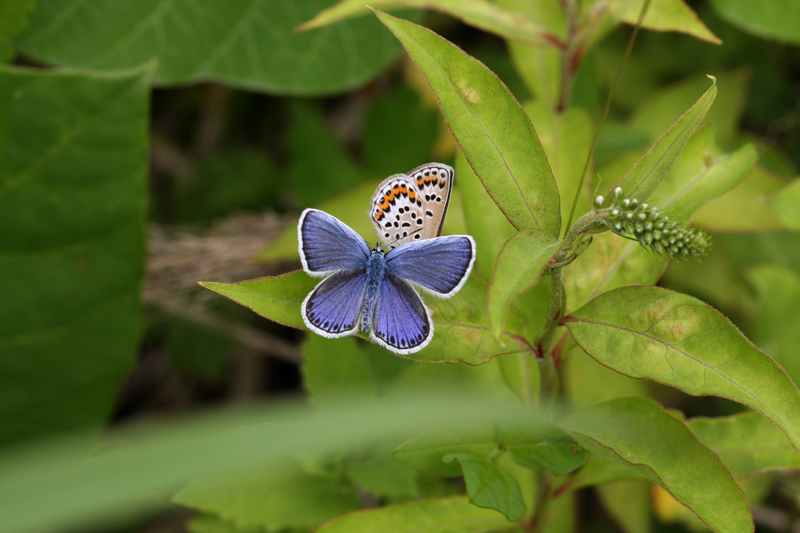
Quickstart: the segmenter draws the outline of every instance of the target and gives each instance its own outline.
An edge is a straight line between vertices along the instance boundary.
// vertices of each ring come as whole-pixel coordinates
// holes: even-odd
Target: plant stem
[[[564,0],[563,5],[567,26],[566,44],[561,50],[560,80],[559,95],[556,111],[560,113],[564,112],[569,105],[572,87],[572,83],[575,73],[576,67],[575,62],[578,46],[577,33],[580,10],[577,0]]]
[[[537,480],[537,494],[535,511],[530,523],[530,532],[543,531],[544,522],[546,518],[547,507],[551,498],[551,476],[549,472],[543,469],[536,472]]]

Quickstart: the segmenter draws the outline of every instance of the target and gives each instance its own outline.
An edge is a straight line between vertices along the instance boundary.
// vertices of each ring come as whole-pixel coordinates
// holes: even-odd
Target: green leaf
[[[800,210],[797,205],[800,205],[800,179],[796,179],[775,194],[770,201],[770,205],[783,223],[789,230],[800,231]]]
[[[524,107],[536,129],[550,165],[560,193],[562,224],[566,224],[573,201],[578,191],[578,186],[591,144],[593,132],[592,120],[588,113],[582,109],[573,107],[562,113],[556,113],[552,107],[540,101],[526,103]],[[589,210],[591,205],[588,191],[584,182],[584,190],[580,191],[576,212],[579,216]]]
[[[354,337],[335,339],[327,339],[318,335],[309,335],[302,347],[303,362],[302,369],[304,386],[310,397],[311,403],[317,407],[323,407],[328,403],[340,400],[342,394],[353,394],[368,397],[376,394],[376,381],[371,369],[366,355]]]
[[[688,427],[699,440],[717,454],[734,477],[746,476],[777,469],[793,469],[800,468],[800,455],[787,439],[785,434],[771,422],[758,413],[746,412],[723,418],[693,418],[687,422]]]
[[[570,337],[562,355],[562,362],[560,369],[563,381],[563,386],[569,398],[570,404],[577,407],[587,406],[617,398],[634,396],[643,397],[649,396],[645,381],[633,379],[613,371],[599,364],[593,359],[585,354]],[[602,387],[598,387],[597,383],[602,383]]]
[[[179,0],[164,2],[159,0],[88,2],[76,4],[73,0],[49,0],[38,4],[26,33],[16,40],[17,47],[27,55],[49,63],[100,69],[113,69],[131,67],[153,58],[159,60],[155,82],[161,85],[186,84],[203,80],[218,80],[234,86],[273,93],[300,95],[319,95],[336,93],[360,86],[380,72],[397,58],[399,47],[375,20],[366,19],[347,21],[337,26],[303,34],[294,33],[294,27],[330,5],[330,0],[307,0],[296,3],[267,1],[220,3],[214,0]],[[88,21],[103,21],[88,26]]]
[[[787,434],[795,447],[800,447],[800,392],[783,370],[768,356],[756,348],[721,314],[695,298],[656,287],[627,287],[603,294],[563,320],[573,337],[585,352],[602,364],[630,377],[650,379],[679,389],[694,395],[717,395],[745,404],[767,416]]]
[[[11,59],[14,55],[14,51],[10,41],[25,30],[28,24],[28,16],[37,4],[37,0],[16,0],[0,4],[0,62],[5,62]]]
[[[487,0],[371,0],[368,7],[384,9],[396,7],[419,8],[437,10],[459,19],[463,22],[508,40],[515,40],[539,46],[552,46],[558,39],[536,23],[517,13],[505,11]],[[344,0],[336,5],[322,11],[309,21],[299,26],[298,30],[306,30],[323,27],[346,18],[365,14],[367,4],[361,0]]]
[[[462,469],[470,502],[478,507],[500,511],[511,521],[519,520],[525,512],[525,508],[519,486],[515,479],[511,475],[495,466],[487,458],[471,453],[447,454],[442,460],[447,463],[458,462]]]
[[[650,484],[643,481],[617,481],[598,486],[596,490],[601,503],[610,516],[624,533],[650,533],[652,529],[650,490]]]
[[[623,398],[582,409],[557,422],[559,426],[573,434],[582,444],[601,456],[615,461],[637,471],[666,490],[679,501],[689,508],[710,528],[717,533],[751,531],[754,527],[745,497],[717,456],[710,450],[698,442],[684,424],[668,415],[657,402],[642,398]]]
[[[201,514],[192,518],[186,522],[186,528],[189,533],[263,533],[262,529],[258,527],[244,528],[238,528],[230,522],[225,521],[218,517],[212,514]]]
[[[427,471],[450,477],[455,477],[461,475],[461,470],[457,464],[442,461],[443,457],[449,454],[463,453],[483,457],[487,457],[497,449],[497,444],[494,434],[490,429],[474,427],[467,431],[435,430],[425,431],[413,437],[399,446],[392,454],[395,459],[418,470]]]
[[[439,102],[447,122],[470,164],[494,200],[512,224],[518,229],[540,228],[557,237],[560,227],[558,190],[543,149],[526,114],[502,82],[479,62],[434,33],[427,29],[377,11],[377,15],[403,44],[410,55],[427,79]]]
[[[658,31],[675,31],[691,35],[699,39],[715,44],[722,44],[722,41],[707,28],[692,9],[682,0],[652,0],[642,23],[643,28]],[[644,0],[612,0],[609,4],[608,10],[612,17],[629,24],[637,24]]]
[[[726,154],[721,152],[714,142],[714,127],[709,127],[697,133],[688,141],[684,150],[660,186],[649,199],[649,203],[669,213],[670,218],[680,223],[688,223],[692,217],[704,204],[734,188],[744,180],[756,164],[757,154],[754,145],[747,143],[734,152]]]
[[[355,165],[340,142],[326,126],[320,112],[309,104],[296,101],[291,103],[291,124],[288,135],[288,141],[292,164],[285,183],[295,194],[300,208],[310,207],[341,192],[355,188],[365,177]],[[368,200],[363,205],[369,206]]]
[[[467,497],[454,497],[456,498],[434,499],[389,506],[351,513],[324,524],[316,533],[372,533],[378,531],[382,533],[414,533],[422,531],[429,533],[491,533],[510,526],[505,517],[496,511],[479,508],[469,503]]]
[[[711,4],[719,15],[728,22],[747,32],[760,37],[793,44],[800,44],[800,5],[793,2],[786,2],[782,0],[762,0],[756,3],[745,0],[712,0]]]
[[[566,475],[579,467],[586,461],[588,454],[577,442],[564,432],[548,423],[540,420],[535,424],[523,426],[500,427],[498,431],[498,441],[504,448],[508,450],[516,463],[532,470],[546,469],[556,475]]]
[[[290,527],[313,528],[328,520],[359,507],[357,495],[351,488],[343,487],[339,481],[305,474],[294,464],[289,471],[276,475],[268,471],[251,472],[243,475],[220,479],[197,478],[174,497],[172,501],[188,507],[206,512],[211,512],[241,528],[260,526],[269,531],[277,531]]]
[[[496,261],[504,242],[515,233],[514,227],[510,224],[498,207],[487,193],[480,180],[469,165],[460,149],[457,154],[455,169],[461,193],[462,203],[468,232],[476,240],[476,266],[481,279],[490,280]]]
[[[379,446],[367,455],[346,459],[345,466],[347,474],[361,489],[369,492],[378,497],[401,498],[411,498],[419,495],[419,490],[416,483],[417,471],[391,457],[391,450],[383,446]]]
[[[715,232],[741,233],[746,232],[765,232],[785,229],[784,224],[769,203],[769,197],[778,191],[784,186],[785,182],[760,166],[756,167],[740,185],[727,193],[707,203],[697,214],[693,220],[693,224]]]
[[[98,427],[108,419],[123,380],[136,363],[141,325],[141,283],[146,255],[144,224],[148,159],[147,138],[150,67],[101,75],[84,72],[50,72],[0,67],[0,265],[0,409],[0,445],[36,436],[88,426]]]
[[[575,490],[586,487],[605,484],[621,480],[634,481],[649,480],[650,478],[642,471],[629,468],[629,465],[609,458],[602,457],[595,453],[590,455],[588,460],[581,469],[576,472],[572,482],[567,487],[568,490]]]
[[[235,283],[200,282],[203,287],[228,298],[250,309],[264,317],[281,324],[298,328],[305,328],[300,312],[300,305],[310,291],[318,284],[320,280],[307,275],[304,271],[296,271],[273,277],[267,277]]]
[[[797,349],[800,344],[800,275],[788,268],[774,264],[761,264],[749,270],[746,277],[758,291],[761,301],[756,340],[759,347],[777,361],[786,371],[796,384],[800,381],[800,360],[797,356]]]
[[[541,230],[531,229],[517,232],[505,243],[497,259],[488,294],[487,307],[492,333],[496,339],[500,339],[503,332],[506,316],[511,306],[511,302],[514,297],[531,289],[539,280],[546,266],[560,250],[562,243],[556,240],[548,233]]]
[[[618,185],[623,189],[624,197],[636,198],[641,202],[646,201],[659,185],[667,174],[697,126],[701,122],[717,95],[716,80],[712,77],[712,86],[703,95],[648,151],[637,163]]]

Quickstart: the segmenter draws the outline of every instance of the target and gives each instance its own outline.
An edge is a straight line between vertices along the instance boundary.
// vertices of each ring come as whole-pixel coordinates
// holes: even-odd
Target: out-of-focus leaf
[[[146,193],[148,104],[151,67],[100,75],[84,72],[49,72],[0,67],[0,161],[0,313],[0,445],[58,431],[101,425],[109,416],[123,379],[135,363],[141,325],[141,283],[146,255],[144,223]]]
[[[557,38],[548,32],[534,20],[530,20],[518,13],[505,11],[487,0],[372,0],[368,2],[361,0],[345,0],[319,13],[314,18],[298,27],[299,31],[323,27],[346,18],[368,13],[366,6],[383,9],[397,7],[420,8],[437,10],[457,18],[470,25],[495,34],[502,38],[524,42],[539,46],[552,46]]]
[[[186,528],[189,533],[262,533],[262,529],[258,527],[240,528],[230,522],[226,521],[215,515],[211,514],[201,514],[192,518],[186,522]]]
[[[647,133],[640,130],[633,126],[616,122],[608,121],[603,126],[600,132],[595,150],[595,158],[598,163],[606,162],[626,153],[633,150],[646,149],[652,142],[651,136]]]
[[[244,210],[256,211],[263,210],[274,204],[280,183],[277,169],[270,159],[261,151],[248,150],[218,152],[197,164],[197,176],[191,179],[177,181],[176,207],[178,219],[184,222],[208,220]]]
[[[402,498],[410,498],[418,495],[419,491],[416,481],[417,474],[415,470],[393,458],[390,450],[383,446],[378,446],[366,456],[359,456],[353,459],[346,460],[345,467],[348,476],[361,488],[379,497]]]
[[[697,214],[693,220],[693,224],[717,233],[722,232],[736,233],[749,232],[765,232],[785,229],[784,224],[769,204],[769,197],[784,186],[784,182],[757,165],[742,183],[731,191],[707,203]]]
[[[385,533],[413,533],[421,531],[428,533],[489,533],[499,530],[506,530],[512,526],[503,515],[493,510],[479,508],[471,504],[465,496],[452,498],[424,500],[410,503],[393,505],[351,513],[324,524],[316,533],[372,533],[378,531]]]
[[[800,447],[800,392],[784,371],[768,356],[759,350],[721,314],[695,298],[656,287],[628,287],[604,294],[565,318],[564,322],[575,340],[588,354],[604,365],[630,377],[649,379],[674,387],[693,395],[715,395],[745,404],[762,413],[782,429],[796,447]]]
[[[313,207],[331,214],[349,226],[370,243],[376,243],[378,239],[369,218],[368,211],[370,200],[380,181],[374,180],[358,185],[350,190],[322,201]],[[297,223],[298,217],[258,255],[257,259],[263,261],[299,261],[297,234]],[[442,231],[442,235],[463,234],[467,233],[459,191],[455,188],[452,193],[447,216]]]
[[[650,481],[658,484],[698,515],[705,524],[717,533],[751,531],[754,527],[745,497],[715,453],[698,442],[684,424],[668,415],[661,405],[652,400],[641,398],[622,398],[580,410],[559,421],[558,425],[571,433],[585,446],[602,457],[611,459],[646,476]]]
[[[542,230],[531,229],[518,232],[507,241],[498,255],[487,298],[487,307],[492,334],[496,339],[500,339],[504,328],[505,318],[514,297],[531,289],[539,280],[546,266],[560,250],[562,243],[553,238],[550,234]]]
[[[661,31],[675,31],[691,35],[699,39],[715,44],[722,44],[722,41],[707,28],[692,9],[682,0],[652,0],[641,26],[650,30]],[[628,24],[637,24],[644,0],[610,0],[608,10],[611,16]]]
[[[551,108],[555,109],[559,96],[560,74],[560,54],[558,49],[554,47],[533,46],[519,42],[509,41],[508,46],[512,61],[520,75],[533,95]],[[566,25],[563,8],[557,0],[498,0],[497,4],[502,8],[511,11],[521,13],[529,19],[537,22],[553,34],[563,39],[566,34]]]
[[[518,229],[540,228],[557,237],[560,227],[558,191],[544,152],[529,119],[518,103],[498,78],[481,64],[447,41],[427,29],[377,11],[378,16],[404,45],[409,54],[424,74],[437,97],[447,122],[470,164],[494,200],[512,224]]]
[[[648,98],[636,108],[628,125],[653,137],[658,138],[670,127],[675,117],[693,104],[697,94],[704,90],[708,82],[706,77],[698,76],[652,92]],[[747,105],[747,89],[749,77],[744,71],[722,72],[717,78],[716,82],[719,92],[713,100],[713,105],[708,109],[704,119],[700,117],[700,124],[715,124],[717,141],[728,147],[738,133],[738,126]]]
[[[571,108],[561,113],[557,113],[543,102],[527,102],[525,109],[535,126],[557,184],[561,202],[562,225],[566,224],[575,197],[592,140],[593,130],[591,118],[587,112],[579,108]],[[579,216],[590,209],[589,195],[584,182],[584,190],[580,192],[575,213]],[[591,174],[591,165],[587,171]]]
[[[0,62],[5,62],[11,59],[14,55],[14,51],[10,41],[25,30],[28,24],[28,17],[31,12],[36,6],[37,0],[16,0],[0,3]]]
[[[353,394],[366,397],[376,394],[376,383],[366,356],[354,337],[334,339],[326,339],[318,335],[309,335],[302,347],[303,359],[303,383],[313,405],[323,407],[328,403],[337,401],[344,394]]]
[[[276,531],[291,527],[313,528],[325,521],[358,508],[359,504],[355,491],[336,480],[305,474],[294,464],[289,471],[285,471],[276,476],[268,471],[257,471],[233,478],[217,479],[198,478],[194,480],[173,498],[176,503],[206,512],[211,512],[239,527],[262,527],[268,531]]]
[[[421,351],[404,357],[420,361],[441,363],[446,362],[463,362],[469,364],[480,364],[500,354],[528,352],[530,348],[518,335],[521,327],[519,316],[515,312],[515,320],[508,324],[501,344],[494,339],[489,329],[488,318],[485,310],[488,287],[486,283],[476,278],[469,279],[456,296],[447,300],[427,297],[427,305],[431,312],[435,333],[430,345]],[[234,283],[203,282],[201,285],[255,311],[259,315],[282,324],[305,329],[300,312],[301,303],[320,280],[307,275],[304,271],[296,271],[284,275]]]
[[[667,174],[686,143],[711,106],[717,94],[716,80],[712,78],[712,86],[700,98],[648,151],[622,180],[619,184],[623,191],[625,197],[635,198],[642,202],[647,200],[657,188]]]
[[[155,82],[164,85],[185,84],[202,80],[219,80],[238,87],[283,94],[312,95],[332,94],[362,85],[396,59],[400,48],[377,22],[368,18],[350,21],[314,32],[297,34],[292,29],[331,4],[331,0],[306,0],[302,2],[218,2],[214,0],[177,0],[165,3],[159,0],[89,2],[77,4],[72,0],[52,0],[39,3],[30,20],[28,31],[16,40],[16,45],[25,54],[43,61],[57,64],[100,69],[113,69],[131,67],[154,58],[159,59]]]
[[[771,264],[762,264],[752,269],[748,274],[748,279],[756,288],[761,298],[760,313],[758,324],[757,344],[783,367],[796,384],[800,381],[800,359],[798,355],[798,346],[800,346],[800,276],[788,268]]]
[[[482,457],[486,457],[493,453],[497,448],[496,438],[490,430],[474,428],[471,432],[463,432],[432,430],[423,432],[413,437],[399,446],[393,453],[393,457],[403,463],[419,470],[434,472],[441,475],[452,477],[461,475],[461,470],[458,465],[450,462],[445,463],[442,459],[446,454],[464,453]]]
[[[581,466],[586,460],[588,453],[575,440],[561,430],[541,420],[538,424],[524,427],[499,427],[497,437],[499,442],[511,455],[514,461],[518,464],[532,470],[546,469],[557,475],[565,475]]]
[[[443,461],[447,463],[458,463],[462,469],[469,499],[472,504],[482,508],[497,510],[502,513],[511,521],[519,520],[525,512],[525,508],[519,486],[513,476],[492,464],[489,460],[482,456],[470,453],[445,454]]]
[[[771,39],[792,44],[800,44],[800,7],[797,3],[780,0],[761,0],[755,3],[747,0],[712,0],[711,4],[719,15],[730,23],[747,32],[760,37]]]
[[[758,413],[748,412],[722,418],[693,418],[687,422],[688,427],[701,442],[719,455],[722,461],[734,477],[748,476],[769,470],[777,469],[800,468],[800,454],[794,449],[784,433],[771,422]]]
[[[796,179],[775,194],[770,201],[771,206],[784,225],[791,230],[800,231],[800,179]]]
[[[649,533],[652,529],[650,490],[650,484],[644,481],[617,481],[601,485],[596,488],[599,498],[605,509],[624,533]]]
[[[388,176],[409,171],[427,160],[437,136],[440,119],[436,110],[423,105],[418,95],[408,87],[402,86],[389,95],[376,101],[365,115],[362,138],[362,147],[364,158],[371,172],[377,176]]]
[[[661,185],[649,199],[649,203],[668,213],[670,218],[680,223],[688,223],[694,214],[706,203],[732,189],[743,181],[755,166],[757,159],[755,148],[750,144],[746,144],[734,152],[724,154],[716,145],[714,139],[714,127],[709,127],[697,133],[688,141],[684,150]]]
[[[341,145],[324,123],[320,114],[308,104],[293,101],[292,108],[292,121],[288,137],[289,147],[293,159],[288,178],[285,182],[297,196],[300,208],[309,207],[340,193],[355,188],[363,179],[363,175],[346,153]],[[365,202],[364,212],[368,211],[369,203]]]
[[[166,349],[170,362],[185,372],[205,380],[215,380],[219,378],[224,370],[235,345],[234,341],[229,337],[224,336],[217,332],[207,330],[196,325],[175,320],[169,327],[169,334]]]
[[[648,393],[645,382],[630,378],[607,368],[599,364],[593,359],[585,354],[579,346],[570,338],[567,342],[567,346],[562,354],[561,374],[563,378],[563,385],[572,405],[579,407],[587,406],[622,397],[646,397]],[[602,382],[602,386],[596,385]]]
[[[514,234],[515,230],[488,194],[486,190],[459,149],[457,156],[455,169],[461,193],[464,215],[469,233],[476,241],[476,267],[482,279],[490,280],[493,272],[497,257],[504,243]]]

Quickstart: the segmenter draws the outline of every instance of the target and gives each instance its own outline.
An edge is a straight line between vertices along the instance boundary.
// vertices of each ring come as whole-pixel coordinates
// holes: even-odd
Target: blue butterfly
[[[434,326],[429,312],[413,285],[438,297],[449,298],[459,291],[469,277],[476,255],[475,241],[469,236],[437,237],[414,241],[385,251],[380,241],[372,251],[366,241],[352,229],[331,215],[317,209],[306,209],[302,214],[298,227],[299,251],[304,270],[311,276],[326,277],[303,301],[301,309],[303,321],[309,329],[327,338],[335,338],[355,334],[360,327],[376,343],[397,354],[405,355],[417,352],[427,346],[434,334]]]

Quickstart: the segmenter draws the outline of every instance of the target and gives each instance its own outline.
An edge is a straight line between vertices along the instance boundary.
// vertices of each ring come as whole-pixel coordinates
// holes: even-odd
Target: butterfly
[[[447,204],[436,199],[446,197],[439,193],[433,202],[444,205],[431,217],[423,218],[423,224],[412,230],[395,222],[413,220],[410,216],[412,199],[431,197],[430,191],[420,190],[412,176],[395,175],[382,183],[373,199],[386,198],[386,187],[394,191],[394,182],[404,177],[405,193],[398,182],[398,192],[383,210],[385,220],[393,214],[392,228],[405,239],[398,244],[384,237],[373,250],[360,235],[332,215],[316,209],[307,209],[302,213],[298,226],[299,251],[304,270],[310,275],[325,278],[304,300],[301,307],[303,321],[309,329],[327,338],[336,338],[354,334],[361,328],[376,343],[393,352],[402,355],[414,353],[426,347],[433,337],[434,328],[430,313],[415,287],[441,298],[449,298],[458,292],[469,277],[476,255],[475,243],[471,236],[462,235],[438,237]],[[453,170],[445,165],[431,164],[425,166],[429,172],[445,170],[447,198],[452,187]],[[423,209],[430,203],[430,199],[421,203]],[[415,239],[420,233],[427,238]]]

